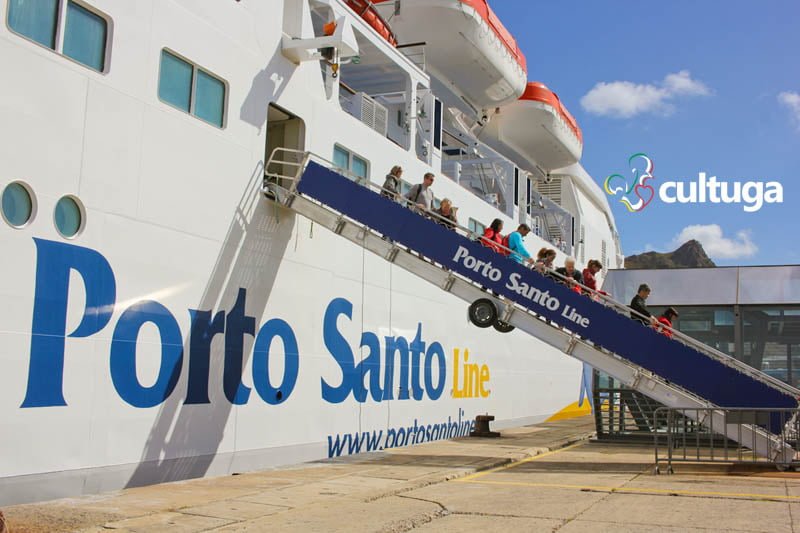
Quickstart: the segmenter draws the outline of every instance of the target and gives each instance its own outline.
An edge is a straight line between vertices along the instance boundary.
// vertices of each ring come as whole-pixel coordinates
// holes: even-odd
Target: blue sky
[[[696,181],[701,170],[724,181],[781,181],[784,195],[783,204],[766,204],[757,212],[747,213],[737,204],[666,204],[657,199],[640,212],[631,213],[615,198],[610,198],[626,255],[648,250],[669,251],[681,240],[697,236],[717,264],[800,264],[800,246],[797,242],[800,217],[800,5],[797,0],[772,0],[765,2],[714,0],[673,0],[666,2],[572,0],[549,2],[536,0],[493,0],[491,6],[518,41],[528,60],[529,79],[544,82],[558,94],[584,131],[583,165],[600,185],[609,173],[629,175],[628,156],[645,151],[654,161],[655,186],[666,181]]]

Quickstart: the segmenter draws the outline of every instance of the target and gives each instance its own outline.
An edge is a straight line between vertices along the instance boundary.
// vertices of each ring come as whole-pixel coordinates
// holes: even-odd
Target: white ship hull
[[[408,176],[421,176],[429,167],[397,146],[326,100],[318,64],[296,66],[280,54],[282,1],[246,3],[93,0],[92,6],[114,17],[113,63],[105,74],[96,73],[8,30],[0,28],[0,62],[17,75],[4,82],[4,102],[0,107],[0,186],[23,180],[36,196],[36,216],[22,229],[0,223],[1,275],[0,392],[0,504],[40,500],[198,476],[218,475],[464,435],[476,414],[493,413],[499,428],[544,420],[577,400],[582,380],[581,364],[523,333],[502,334],[469,326],[463,302],[264,199],[259,192],[268,141],[268,104],[275,103],[304,121],[306,150],[330,155],[336,142],[369,158],[371,180],[380,182],[386,169],[401,160]],[[157,95],[159,53],[168,46],[225,79],[228,87],[226,128],[218,129],[161,102]],[[72,194],[85,207],[85,229],[67,241],[55,230],[52,213],[57,199]],[[449,196],[476,220],[509,219],[442,176],[435,185],[438,196]],[[369,343],[379,341],[375,382],[361,379]],[[409,369],[386,363],[387,353],[411,344]],[[423,341],[428,355],[413,355]],[[545,244],[530,236],[531,250]],[[266,348],[253,350],[258,337]]]

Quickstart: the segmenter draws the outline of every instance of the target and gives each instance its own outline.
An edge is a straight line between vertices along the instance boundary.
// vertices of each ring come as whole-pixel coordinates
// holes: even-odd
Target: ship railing
[[[442,174],[454,181],[467,191],[513,218],[513,210],[507,199],[507,191],[510,179],[509,174],[514,164],[502,157],[477,157],[473,154],[464,154],[460,155],[448,155],[442,162]]]
[[[379,194],[393,195],[393,192],[385,189],[379,185],[336,166],[333,162],[313,152],[279,147],[274,149],[265,167],[265,179],[263,192],[270,197],[282,200],[282,196],[290,196],[296,193],[296,188],[308,162],[312,160],[345,176],[357,183],[370,189]],[[799,399],[800,391],[784,382],[760,371],[735,358],[663,324],[659,324],[658,328],[671,332],[673,341],[683,344],[751,378]],[[541,273],[560,283],[573,287],[579,287],[582,293],[596,302],[614,310],[619,314],[644,321],[643,327],[649,327],[650,318],[613,299],[612,295],[600,290],[595,290],[558,273],[553,269],[547,269]],[[450,227],[455,231],[474,241],[485,241],[481,235],[468,228],[452,222],[431,211],[426,211],[424,215],[439,223]],[[276,174],[268,170],[275,167],[287,167],[296,169],[293,174]],[[418,208],[398,193],[394,196],[397,201],[413,209]],[[504,251],[502,255],[510,256],[514,251],[493,242],[490,247]],[[286,190],[275,190],[275,185]],[[673,383],[672,387],[680,387]],[[287,156],[288,160],[280,159]]]
[[[263,192],[270,196],[275,196],[275,190],[274,185],[287,189],[290,194],[294,192],[296,185],[309,161],[313,160],[329,168],[359,184],[377,193],[395,197],[397,201],[412,209],[419,209],[413,203],[398,192],[390,191],[362,176],[353,173],[340,167],[324,157],[312,152],[279,147],[274,149],[265,167]],[[425,211],[424,215],[441,224],[451,227],[473,241],[480,239],[481,235],[432,211]],[[282,167],[295,168],[294,174],[285,174],[270,169],[280,169]]]
[[[340,81],[339,84],[340,88],[339,95],[339,100],[341,108],[350,114],[350,98],[356,95],[357,93],[356,91],[344,82]]]
[[[530,215],[534,217],[539,217],[542,221],[543,238],[555,246],[561,251],[569,255],[574,254],[574,245],[567,241],[565,236],[571,234],[571,229],[574,218],[573,214],[545,195],[536,191],[532,191],[533,198],[530,204]]]

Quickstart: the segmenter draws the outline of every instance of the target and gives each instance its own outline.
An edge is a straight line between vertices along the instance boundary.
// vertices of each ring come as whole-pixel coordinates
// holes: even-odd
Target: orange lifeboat
[[[516,41],[489,6],[486,0],[402,0],[399,5],[399,12],[392,17],[392,27],[404,42],[426,42],[425,59],[429,71],[457,95],[467,101],[475,111],[490,109],[517,100],[523,93],[527,79],[526,60]],[[392,0],[372,0],[376,5]]]
[[[529,82],[521,98],[515,102],[501,107],[478,137],[489,145],[503,144],[545,170],[549,171],[569,166],[579,161],[582,154],[583,142],[582,133],[576,121],[560,100],[557,95],[540,82]]]
[[[374,2],[367,0],[346,0],[346,4],[370,25],[379,34],[388,42],[393,46],[397,46],[398,42],[396,37],[389,25],[377,11],[374,6]]]

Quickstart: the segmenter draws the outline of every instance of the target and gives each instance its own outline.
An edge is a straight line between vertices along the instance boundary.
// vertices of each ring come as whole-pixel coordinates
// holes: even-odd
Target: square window
[[[345,170],[349,170],[349,152],[338,146],[334,147],[333,161],[334,165],[338,168]]]
[[[219,128],[223,128],[226,102],[226,86],[223,81],[193,64],[164,49],[161,53],[161,63],[159,79],[158,95],[161,100],[183,111],[191,114]]]
[[[468,229],[472,232],[478,235],[482,235],[484,233],[486,226],[482,224],[473,218],[468,218]]]
[[[368,166],[367,162],[363,159],[357,156],[353,156],[352,165],[352,173],[362,179],[366,179],[368,171]]]
[[[219,127],[223,127],[223,120],[225,101],[225,84],[220,80],[198,69],[195,93],[195,105],[194,114],[198,117],[206,121]]]
[[[36,0],[9,0],[8,18],[7,22],[11,30],[29,39],[53,50],[99,72],[105,72],[108,41],[108,20],[101,15],[71,0]],[[60,33],[61,39],[57,38]]]
[[[356,181],[360,183],[364,182],[368,179],[369,171],[369,162],[365,159],[357,156],[348,150],[338,145],[334,145],[333,156],[333,167],[343,170],[342,174],[349,179]]]
[[[69,0],[67,8],[66,21],[64,36],[63,54],[99,72],[103,72],[105,65],[106,42],[107,36],[107,23],[105,19]]]
[[[9,0],[8,21],[9,27],[15,32],[55,51],[55,42],[58,17],[58,0]]]
[[[164,101],[186,112],[190,112],[192,82],[193,76],[193,69],[192,65],[170,53],[162,49],[161,60],[161,65],[159,83],[159,97]]]

